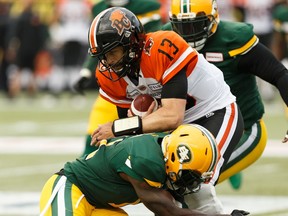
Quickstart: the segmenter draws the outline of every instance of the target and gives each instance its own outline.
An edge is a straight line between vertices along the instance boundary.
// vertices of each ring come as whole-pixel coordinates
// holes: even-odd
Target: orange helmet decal
[[[122,35],[125,29],[128,30],[131,28],[131,24],[130,20],[129,20],[124,12],[119,9],[112,12],[110,17],[109,19],[111,22],[111,26],[116,29],[117,29],[119,35]]]

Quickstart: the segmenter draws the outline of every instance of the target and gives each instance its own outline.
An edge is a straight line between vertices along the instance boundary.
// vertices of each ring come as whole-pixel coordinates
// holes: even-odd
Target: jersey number
[[[172,53],[173,55],[177,54],[177,53],[179,50],[179,48],[173,43],[169,40],[167,39],[163,39],[160,45],[164,47],[167,46],[169,46],[169,48],[173,47],[174,48],[174,52]],[[161,49],[158,49],[158,52],[163,54],[169,58],[170,61],[171,59],[171,62],[174,58],[168,53]]]

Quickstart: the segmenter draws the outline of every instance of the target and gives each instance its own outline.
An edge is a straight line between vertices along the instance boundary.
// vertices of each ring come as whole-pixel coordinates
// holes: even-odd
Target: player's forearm
[[[151,190],[143,191],[143,196],[140,198],[144,205],[154,213],[158,216],[167,216],[165,215],[174,216],[187,216],[204,215],[202,213],[185,208],[181,208],[177,206],[174,199],[170,193],[164,190],[158,189],[149,189]],[[154,192],[152,191],[158,191],[156,192],[152,193]]]
[[[179,103],[182,104],[178,106],[175,104],[176,107],[170,107],[172,106],[164,107],[160,107],[159,109],[147,116],[142,119],[142,129],[144,133],[154,132],[159,131],[165,131],[172,130],[176,128],[181,124],[182,124],[184,119],[185,107],[184,105],[185,101],[183,100],[184,101]]]
[[[288,107],[288,92],[287,88],[288,78],[288,73],[286,69],[285,75],[284,73],[279,80],[278,79],[277,85],[276,85],[279,91],[281,96],[287,107]]]

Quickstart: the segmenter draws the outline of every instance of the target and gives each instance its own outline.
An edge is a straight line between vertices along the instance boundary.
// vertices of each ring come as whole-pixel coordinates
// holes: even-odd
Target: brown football
[[[137,115],[141,117],[144,115],[145,115],[153,101],[155,101],[156,104],[153,110],[153,113],[158,107],[158,103],[156,99],[152,96],[148,94],[140,94],[142,95],[138,95],[132,102],[130,108],[132,115]]]

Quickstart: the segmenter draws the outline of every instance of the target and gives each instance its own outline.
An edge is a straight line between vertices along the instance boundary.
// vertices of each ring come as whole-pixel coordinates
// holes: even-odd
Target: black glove
[[[89,77],[85,77],[83,76],[79,78],[73,86],[73,90],[83,95],[84,95],[84,89],[88,86],[90,82],[90,78]]]
[[[232,211],[231,216],[243,216],[251,214],[250,213],[246,211],[242,210],[238,210],[236,209]]]
[[[284,138],[283,137],[282,143],[286,143],[288,140],[288,129]]]

